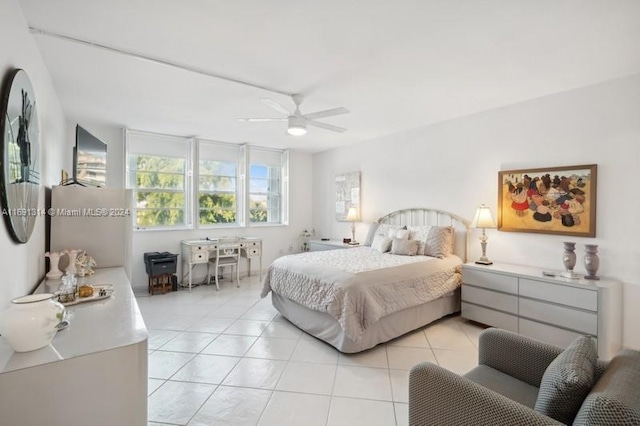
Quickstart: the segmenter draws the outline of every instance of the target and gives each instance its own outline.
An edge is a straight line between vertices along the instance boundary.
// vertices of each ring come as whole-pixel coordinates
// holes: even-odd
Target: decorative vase
[[[592,244],[585,244],[585,250],[584,263],[587,274],[584,279],[599,280],[599,278],[596,274],[599,267],[598,245]]]
[[[62,277],[63,273],[59,269],[59,261],[62,253],[58,252],[46,252],[44,257],[48,257],[50,261],[50,271],[46,274],[46,278],[53,279],[57,279]]]
[[[82,251],[80,250],[65,250],[65,252],[68,256],[69,262],[65,270],[67,274],[76,274],[77,270],[76,267],[76,259],[77,255]]]
[[[576,261],[575,246],[576,242],[563,242],[564,246],[563,261],[566,271],[560,275],[564,277],[574,279],[578,278],[578,275],[573,272],[573,268],[575,267]]]
[[[65,317],[65,307],[54,299],[55,295],[50,293],[40,293],[21,297],[11,300],[11,305],[4,313],[4,318],[0,325],[0,332],[15,352],[25,352],[39,349],[48,345],[54,337],[58,325]]]

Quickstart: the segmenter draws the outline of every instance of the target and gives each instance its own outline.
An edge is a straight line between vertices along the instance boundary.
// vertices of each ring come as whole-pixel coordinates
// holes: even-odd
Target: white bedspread
[[[385,316],[398,311],[434,300],[456,289],[460,284],[460,267],[462,260],[456,256],[440,259],[423,256],[400,256],[387,253],[382,254],[368,247],[303,253],[279,258],[270,267],[264,281],[261,297],[265,297],[271,291],[313,310],[328,313],[338,321],[348,337],[357,342],[366,328]]]

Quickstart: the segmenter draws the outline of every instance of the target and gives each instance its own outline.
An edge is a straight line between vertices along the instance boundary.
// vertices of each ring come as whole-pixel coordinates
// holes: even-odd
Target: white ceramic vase
[[[47,346],[51,341],[56,333],[58,324],[64,319],[65,307],[54,299],[55,295],[50,293],[40,293],[21,297],[13,299],[9,308],[4,312],[4,316],[0,325],[0,332],[15,352],[23,352],[32,351]]]
[[[44,257],[48,257],[50,261],[50,269],[46,276],[47,278],[52,279],[57,279],[62,277],[63,273],[59,269],[59,261],[62,253],[58,252],[46,252]]]
[[[78,250],[65,250],[65,252],[68,256],[69,261],[68,265],[65,270],[67,274],[75,274],[77,273],[76,264],[76,259],[77,255],[82,251]]]

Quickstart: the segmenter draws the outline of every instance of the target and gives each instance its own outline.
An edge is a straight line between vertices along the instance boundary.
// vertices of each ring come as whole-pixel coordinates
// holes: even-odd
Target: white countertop
[[[5,340],[0,336],[0,374],[75,357],[91,354],[138,343],[148,338],[148,333],[129,282],[122,267],[98,269],[92,277],[78,277],[78,285],[87,284],[113,284],[115,290],[113,295],[107,298],[79,304],[67,307],[67,319],[71,324],[63,330],[59,331],[48,346],[38,350],[20,353],[14,352]],[[37,288],[36,293],[55,291],[61,280],[46,280]]]
[[[549,269],[549,271],[556,275],[552,276],[546,276],[542,274],[543,269],[539,268],[522,265],[517,265],[497,262],[490,265],[481,265],[470,262],[463,265],[465,267],[475,269],[479,271],[484,271],[501,274],[514,275],[524,278],[535,279],[546,281],[550,281],[570,286],[595,290],[599,287],[609,287],[619,285],[619,281],[614,279],[600,277],[600,280],[588,280],[584,278],[584,274],[577,273],[578,278],[574,279],[566,278],[561,276],[563,271],[559,270]]]

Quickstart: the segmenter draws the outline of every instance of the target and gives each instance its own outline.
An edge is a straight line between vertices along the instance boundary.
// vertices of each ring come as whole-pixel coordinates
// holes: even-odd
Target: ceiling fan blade
[[[322,111],[320,111],[304,115],[305,118],[310,120],[338,115],[345,114],[351,112],[346,108],[341,107]]]
[[[279,112],[287,116],[287,118],[290,114],[288,110],[284,107],[278,103],[269,98],[261,98],[261,101],[265,104],[269,106]]]
[[[308,125],[313,126],[327,130],[329,130],[341,133],[342,133],[348,130],[345,128],[340,127],[320,122],[309,120],[307,122]]]
[[[287,121],[287,118],[238,118],[237,120],[241,122],[260,122],[279,121]]]

